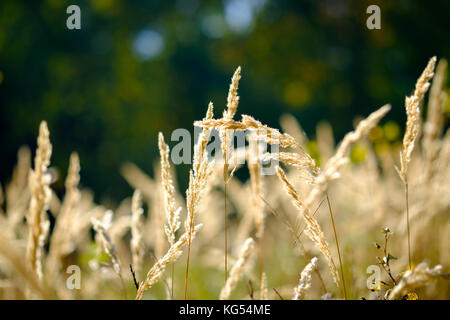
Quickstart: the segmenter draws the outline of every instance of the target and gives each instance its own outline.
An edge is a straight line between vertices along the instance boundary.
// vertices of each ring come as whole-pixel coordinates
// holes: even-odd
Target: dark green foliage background
[[[210,99],[215,103],[217,117],[224,108],[230,78],[235,68],[240,64],[243,76],[240,86],[241,101],[238,112],[252,115],[263,122],[277,127],[280,114],[287,112],[296,116],[310,137],[314,137],[315,127],[320,120],[326,119],[331,122],[335,135],[339,138],[352,128],[352,122],[356,116],[363,115],[388,102],[394,105],[388,118],[402,124],[405,120],[403,104],[404,96],[412,91],[415,81],[431,56],[450,58],[450,43],[448,39],[450,1],[415,1],[411,0],[379,1],[344,0],[266,1],[262,9],[255,14],[251,31],[237,34],[228,28],[220,38],[209,38],[202,27],[205,17],[212,14],[223,15],[227,1],[140,1],[136,0],[48,1],[1,0],[0,5],[0,151],[0,180],[3,185],[9,180],[19,146],[25,144],[35,149],[39,121],[48,120],[54,151],[51,162],[64,177],[71,150],[80,152],[82,184],[93,189],[100,200],[107,198],[120,199],[131,194],[131,190],[119,173],[120,164],[130,160],[151,174],[157,155],[157,132],[162,131],[168,139],[175,128],[192,128],[192,122],[203,117]],[[133,38],[144,28],[156,29],[164,38],[164,50],[152,59],[143,61],[136,58],[132,50]],[[69,4],[79,4],[82,14],[82,29],[70,31],[66,27],[66,9]],[[379,4],[382,14],[382,30],[366,29],[366,7],[371,4]],[[183,187],[188,166],[180,166],[179,174]],[[54,184],[56,190],[62,190],[63,178]]]

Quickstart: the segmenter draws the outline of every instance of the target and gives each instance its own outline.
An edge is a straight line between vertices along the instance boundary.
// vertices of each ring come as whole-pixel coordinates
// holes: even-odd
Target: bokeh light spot
[[[164,40],[160,33],[154,30],[150,29],[146,29],[140,31],[136,36],[133,43],[133,52],[139,60],[148,60],[153,58],[159,55],[163,51],[164,45]]]

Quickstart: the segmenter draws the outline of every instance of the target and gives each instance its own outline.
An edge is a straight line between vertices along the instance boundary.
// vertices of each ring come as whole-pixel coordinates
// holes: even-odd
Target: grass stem
[[[333,213],[328,194],[328,192],[326,192],[326,197],[329,209],[330,216],[332,224],[335,239],[338,255],[342,280],[343,287],[343,291],[345,300],[347,300],[347,295],[345,281],[343,267],[342,259],[341,256],[339,243],[335,225],[334,217]]]

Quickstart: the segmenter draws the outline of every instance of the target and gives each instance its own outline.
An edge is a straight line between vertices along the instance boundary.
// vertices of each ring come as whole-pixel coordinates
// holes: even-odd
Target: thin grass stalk
[[[148,272],[145,280],[140,283],[138,291],[136,296],[136,300],[141,300],[145,291],[149,289],[159,281],[163,275],[165,270],[168,265],[174,263],[182,254],[182,249],[184,245],[188,242],[189,238],[192,240],[197,232],[201,229],[201,225],[198,225],[193,228],[192,232],[187,231],[172,245],[164,256],[158,260]]]
[[[345,280],[343,268],[343,265],[341,256],[339,242],[336,230],[333,212],[332,209],[328,194],[328,192],[326,192],[326,197],[329,209],[330,216],[332,224],[336,245],[338,255],[340,266],[341,275],[343,287],[343,291],[344,299],[347,300],[347,294]]]
[[[241,276],[243,272],[243,268],[254,248],[254,241],[252,238],[248,238],[245,242],[243,247],[240,253],[239,258],[230,271],[230,275],[220,293],[220,300],[225,300],[229,299],[230,294],[235,287]]]
[[[211,128],[203,128],[196,145],[194,149],[194,157],[193,170],[190,171],[189,186],[186,192],[187,214],[187,218],[185,222],[185,228],[187,235],[188,250],[187,255],[186,269],[185,286],[184,299],[186,300],[187,296],[189,273],[190,258],[192,237],[195,230],[194,225],[195,214],[199,204],[201,196],[206,186],[207,181],[213,171],[214,161],[210,162],[209,163],[206,148],[209,138],[211,132]],[[210,101],[206,115],[205,120],[212,119],[213,115],[213,105]]]
[[[224,274],[225,282],[227,281],[228,269],[228,222],[227,193],[228,173],[229,167],[228,160],[228,154],[230,147],[232,136],[233,134],[231,130],[231,137],[229,136],[230,132],[226,128],[220,130],[220,135],[222,152],[224,160],[223,171],[224,195],[224,226],[225,230],[224,239]],[[239,66],[234,73],[231,81],[227,98],[227,109],[223,113],[222,119],[227,120],[232,120],[236,112],[239,101],[239,97],[237,93],[239,81],[241,77],[241,69]]]
[[[165,226],[165,231],[170,246],[174,245],[176,233],[180,226],[180,220],[179,216],[182,208],[176,208],[175,195],[175,187],[174,187],[170,172],[169,155],[169,147],[165,144],[163,135],[160,131],[159,136],[159,146],[161,161],[161,179],[164,191],[164,206],[167,222]],[[173,300],[174,296],[174,264],[172,264],[171,279],[171,291],[170,295]]]
[[[301,252],[307,260],[311,260],[312,256],[306,251],[301,241],[300,237],[307,227],[303,228],[299,234],[297,234],[287,216],[283,216],[281,221],[287,228],[291,233],[294,239],[294,244],[298,244],[299,248]],[[314,271],[316,274],[321,284],[322,289],[324,293],[328,292],[325,283],[319,270],[317,267]],[[274,216],[278,218],[280,216],[276,210],[262,197],[260,196],[262,201],[263,201]],[[313,213],[313,217],[315,216],[318,210],[325,199],[324,199]]]
[[[409,271],[412,267],[411,249],[409,210],[408,166],[411,159],[411,154],[414,149],[416,140],[419,134],[420,128],[421,102],[423,99],[430,86],[429,82],[434,75],[434,69],[436,61],[436,57],[432,57],[416,83],[414,93],[405,99],[405,106],[407,117],[406,129],[403,139],[403,147],[400,153],[400,159],[401,167],[399,170],[396,166],[396,169],[405,187],[406,215],[407,222],[408,264]]]

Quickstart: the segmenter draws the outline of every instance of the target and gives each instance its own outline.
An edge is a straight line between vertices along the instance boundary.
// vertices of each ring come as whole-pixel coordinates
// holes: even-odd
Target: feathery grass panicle
[[[267,277],[265,272],[262,272],[260,286],[260,300],[267,300],[268,298],[267,280]]]
[[[38,238],[38,249],[36,253],[36,269],[38,278],[42,280],[44,275],[43,272],[43,265],[45,253],[44,247],[47,241],[49,236],[50,226],[50,222],[48,218],[49,217],[42,217],[41,220],[41,232]]]
[[[2,219],[4,214],[3,210],[4,200],[5,200],[3,188],[1,182],[0,184],[0,213],[2,217]]]
[[[317,127],[317,140],[310,142],[312,147],[317,147],[321,168],[303,148],[306,137],[293,117],[287,118],[290,130],[278,130],[267,126],[247,115],[237,120],[239,68],[234,74],[228,93],[227,107],[221,119],[214,119],[212,102],[202,121],[194,122],[203,128],[195,143],[192,167],[184,200],[177,190],[175,172],[169,158],[170,150],[161,133],[158,138],[160,155],[151,178],[131,163],[122,167],[122,173],[135,191],[132,198],[121,201],[106,199],[105,206],[110,207],[117,203],[114,220],[112,211],[96,204],[92,192],[80,189],[80,163],[76,153],[72,153],[65,183],[65,194],[62,201],[50,187],[54,175],[49,163],[52,148],[46,123],[41,124],[35,160],[26,147],[19,150],[16,168],[9,183],[0,185],[0,299],[47,298],[56,299],[118,299],[119,292],[113,289],[121,280],[125,300],[131,281],[125,286],[121,268],[126,261],[132,267],[137,291],[136,299],[145,298],[145,293],[161,297],[165,290],[169,299],[180,298],[174,289],[176,265],[186,251],[185,297],[211,299],[210,293],[195,289],[194,268],[203,271],[223,265],[222,259],[229,259],[225,282],[221,284],[220,298],[227,299],[238,293],[239,283],[248,282],[248,293],[243,297],[253,299],[268,299],[267,270],[275,280],[293,264],[284,262],[286,255],[292,255],[291,263],[302,255],[306,260],[305,267],[294,283],[278,284],[275,291],[280,298],[306,299],[311,296],[326,299],[339,290],[331,288],[334,281],[347,299],[345,284],[351,285],[352,297],[365,296],[370,299],[414,299],[419,297],[413,291],[435,279],[441,280],[417,292],[421,299],[447,299],[449,292],[445,281],[450,275],[442,270],[450,261],[449,231],[450,187],[450,129],[441,137],[445,124],[445,60],[440,61],[430,86],[435,61],[431,60],[411,97],[406,100],[410,128],[401,137],[410,149],[403,148],[404,188],[398,188],[399,180],[395,171],[395,158],[390,151],[395,150],[398,127],[392,122],[375,126],[390,108],[385,106],[362,121],[335,147],[331,128],[327,125]],[[383,258],[376,257],[387,273],[380,291],[370,293],[365,283],[345,274],[339,241],[348,245],[357,238],[368,245],[354,246],[345,266],[353,269],[370,265],[373,257],[367,249],[381,223],[399,228],[405,237],[394,237],[382,247],[375,244],[383,253]],[[213,128],[222,134],[222,147],[228,146],[227,164],[216,168],[206,148]],[[414,257],[418,262],[429,259],[439,265],[433,268],[421,263],[412,269],[410,245],[409,218],[417,224],[421,240],[414,245]],[[67,278],[66,266],[83,263],[88,258],[88,265],[83,269],[81,290],[70,290],[70,283],[79,283],[74,277]],[[260,159],[281,161],[276,177],[263,177],[265,168]],[[232,144],[233,130],[248,131],[248,146],[236,148]],[[245,182],[232,178],[234,170],[247,161],[249,176]],[[430,90],[426,121],[422,128],[420,110],[426,90]],[[417,192],[409,216],[408,193],[408,175]],[[406,251],[406,230],[408,230],[408,251],[411,270],[400,274]],[[144,247],[150,248],[154,260],[149,267],[143,270]],[[331,274],[326,284],[319,271],[320,258],[326,263]],[[284,261],[271,266],[267,245]],[[48,254],[44,250],[49,232],[49,220],[52,216],[56,220],[51,234]],[[149,207],[149,219],[144,220],[140,191]],[[92,224],[99,256],[92,259]],[[207,227],[201,237],[193,238],[199,229],[199,218]],[[266,209],[273,213],[276,223],[270,225],[264,214]],[[397,269],[385,264],[395,258],[389,252],[399,257]],[[329,209],[331,224],[321,219],[325,209]],[[312,242],[304,246],[300,237],[304,231]],[[421,152],[413,152],[422,130]],[[271,144],[272,153],[259,152],[265,144]],[[186,216],[180,217],[180,207],[185,200]],[[292,218],[286,198],[295,205]],[[229,239],[227,230],[230,225],[237,228]],[[301,189],[294,187],[293,179],[301,179]],[[233,205],[233,216],[228,216],[227,205]],[[373,127],[370,137],[373,145],[364,137]],[[406,197],[406,214],[400,202]],[[218,273],[211,275],[216,283],[220,281]],[[340,224],[343,230],[338,238],[336,229]],[[356,161],[347,167],[351,155]],[[191,250],[192,241],[200,250]],[[331,182],[338,177],[342,180],[336,184]],[[227,252],[236,252],[231,260]],[[333,211],[347,214],[334,216]],[[278,146],[283,152],[273,151]],[[293,235],[285,234],[284,227]]]
[[[411,155],[415,145],[415,142],[419,134],[420,129],[421,115],[421,102],[423,99],[430,86],[429,80],[433,77],[434,73],[433,73],[436,61],[436,57],[432,57],[427,66],[419,78],[416,83],[414,92],[412,96],[406,97],[405,101],[405,105],[407,117],[406,128],[403,139],[403,147],[400,153],[400,160],[401,168],[399,169],[395,167],[404,185],[405,193],[406,212],[408,251],[408,264],[410,270],[412,268],[411,243],[409,209],[409,199],[408,174],[408,165],[411,159]]]
[[[293,186],[289,181],[284,171],[279,167],[277,167],[277,174],[281,181],[287,193],[291,196],[293,204],[297,208],[304,219],[306,224],[305,232],[308,236],[314,243],[327,260],[330,270],[336,284],[340,289],[340,281],[338,273],[334,262],[329,249],[328,244],[318,222],[310,212],[308,208],[301,200],[297,192]]]
[[[228,223],[227,194],[227,186],[229,178],[228,174],[229,168],[229,161],[231,157],[231,145],[234,132],[227,128],[222,127],[220,128],[215,128],[219,130],[219,137],[221,142],[221,146],[223,166],[223,172],[222,170],[224,189],[224,224],[225,228],[224,247],[224,258],[225,280],[227,277],[227,273],[228,239]],[[239,97],[237,93],[239,81],[241,77],[240,73],[242,68],[238,67],[235,71],[232,78],[227,98],[227,109],[223,111],[222,121],[232,121],[237,109],[239,101]],[[208,122],[214,120],[211,118],[202,120]],[[213,127],[209,127],[203,126],[204,130],[207,127],[210,131]],[[232,173],[235,172],[233,168]],[[198,125],[195,122],[194,125]]]
[[[161,161],[161,179],[164,191],[164,207],[167,223],[165,226],[165,232],[167,236],[170,246],[175,242],[175,238],[176,232],[180,226],[180,217],[181,207],[177,208],[175,200],[175,190],[172,179],[170,174],[169,153],[169,147],[165,144],[163,135],[160,131],[159,136],[159,146]]]
[[[264,203],[262,199],[264,188],[263,189],[262,170],[262,166],[261,164],[258,140],[256,138],[255,134],[251,134],[249,138],[249,145],[248,149],[249,153],[248,157],[249,157],[248,165],[250,176],[251,187],[252,193],[252,211],[254,212],[256,231],[256,237],[258,240],[262,239],[264,231]]]
[[[29,197],[28,178],[31,166],[31,153],[29,148],[25,146],[22,146],[17,153],[17,164],[13,172],[12,178],[10,183],[6,185],[5,191],[6,201],[6,212],[8,212],[8,222],[10,226],[10,232],[14,232],[23,219],[23,218],[26,213],[26,208],[28,208]]]
[[[275,153],[268,153],[264,154],[263,159],[265,161],[272,160],[276,160],[292,166],[297,168],[307,173],[305,177],[308,183],[313,183],[315,178],[320,172],[320,168],[316,164],[313,158],[306,152],[301,149],[302,153],[281,152]]]
[[[157,183],[145,173],[138,167],[134,164],[128,162],[123,165],[120,170],[122,175],[129,184],[135,189],[139,189],[144,196],[149,199],[153,199],[157,193],[156,191],[157,187]]]
[[[224,110],[222,119],[226,121],[231,121],[236,113],[239,101],[239,97],[237,93],[239,81],[241,77],[241,69],[242,68],[238,67],[233,75],[231,83],[229,89],[227,100],[227,108],[228,109]],[[221,141],[221,145],[224,164],[224,177],[228,172],[228,162],[230,159],[230,151],[231,141],[233,134],[232,130],[227,130],[227,128],[220,128],[219,134]]]
[[[430,91],[427,116],[423,131],[423,137],[422,144],[425,161],[424,176],[424,182],[426,183],[430,181],[434,175],[435,167],[434,163],[438,156],[440,144],[438,139],[442,132],[444,122],[443,111],[446,102],[447,96],[444,90],[446,79],[447,62],[445,59],[441,59],[437,65],[435,74]]]
[[[307,224],[306,234],[312,239],[326,258],[334,280],[337,285],[341,288],[338,274],[329,250],[328,245],[324,237],[317,220],[313,218],[309,212],[309,208],[312,208],[326,190],[328,183],[339,176],[339,171],[343,164],[347,163],[351,145],[358,141],[368,133],[390,109],[390,105],[386,105],[372,113],[365,119],[359,122],[356,129],[345,136],[338,148],[334,156],[330,158],[325,167],[315,179],[313,188],[303,203],[300,200],[293,186],[288,182],[286,176],[280,167],[277,172],[280,178],[284,184],[286,189],[293,199],[296,206],[299,209]]]
[[[206,149],[206,146],[209,139],[210,129],[204,127],[194,150],[194,160],[195,164],[190,172],[189,186],[186,192],[187,211],[187,218],[185,222],[185,228],[190,234],[193,230],[195,214],[198,207],[201,196],[206,186],[208,179],[213,171],[214,161],[209,161]],[[207,116],[212,118],[212,105],[211,103],[208,109]]]
[[[320,161],[325,164],[334,153],[335,142],[333,130],[329,122],[322,121],[318,123],[316,130],[316,137],[317,145],[320,157]]]
[[[298,145],[293,137],[286,133],[282,133],[277,129],[275,129],[263,124],[259,121],[248,115],[242,115],[241,121],[237,121],[232,119],[206,119],[199,121],[195,121],[193,125],[205,128],[214,128],[220,130],[230,130],[228,131],[237,130],[243,130],[256,129],[258,139],[266,141],[266,143],[271,144],[278,144],[284,148],[291,147],[295,147]]]
[[[148,272],[145,280],[140,283],[136,297],[136,300],[141,300],[145,291],[147,290],[157,283],[162,276],[165,269],[168,265],[175,262],[182,254],[182,247],[188,242],[189,238],[192,240],[197,232],[199,231],[202,225],[199,224],[192,228],[192,233],[187,232],[183,233],[177,241],[172,245],[164,256],[158,260]]]
[[[225,284],[220,293],[220,300],[228,300],[232,291],[235,287],[241,276],[243,271],[243,267],[249,258],[254,248],[254,241],[252,238],[248,238],[245,242],[238,259],[231,269],[230,274]]]
[[[140,275],[142,268],[144,257],[144,252],[143,229],[143,217],[142,200],[142,196],[140,190],[136,189],[133,195],[132,200],[131,213],[132,211],[131,228],[131,245],[132,261],[134,269],[138,275]]]
[[[228,269],[228,223],[227,192],[227,186],[229,179],[228,173],[229,169],[229,162],[231,154],[232,140],[234,132],[226,128],[219,128],[219,135],[221,142],[221,146],[223,165],[223,174],[224,196],[224,227],[225,231],[224,242],[224,270],[225,280],[227,279]],[[237,93],[239,81],[241,77],[240,72],[242,68],[238,67],[233,75],[228,94],[227,101],[227,109],[223,113],[222,119],[225,121],[232,121],[237,109],[239,101],[239,97]],[[233,168],[232,173],[233,175],[234,170]]]
[[[433,72],[436,61],[436,57],[432,57],[427,66],[417,81],[415,87],[414,93],[405,99],[405,106],[407,117],[406,130],[403,139],[403,148],[400,154],[400,158],[401,168],[398,172],[403,182],[407,185],[407,177],[408,165],[411,159],[411,155],[415,145],[415,142],[419,134],[420,128],[420,115],[421,113],[420,104],[424,97],[430,86],[429,79],[430,81],[434,74]]]
[[[32,267],[28,262],[29,261],[22,259],[25,253],[22,247],[16,244],[13,240],[9,238],[4,230],[1,230],[0,235],[0,254],[2,258],[7,260],[10,264],[14,273],[19,275],[25,280],[28,285],[29,289],[43,299],[54,299],[56,298],[50,288],[46,286],[44,282],[40,281],[35,275],[35,271]]]
[[[298,285],[294,289],[294,295],[292,300],[303,300],[305,296],[306,292],[311,286],[312,278],[312,274],[317,268],[317,258],[313,257],[311,260],[303,270],[301,273],[300,279]]]
[[[203,128],[199,136],[196,144],[194,148],[193,165],[193,171],[195,176],[200,175],[201,168],[205,165],[205,161],[208,161],[207,156],[206,147],[208,143],[210,136],[212,128],[203,127]],[[213,104],[211,101],[208,106],[207,112],[205,117],[202,121],[207,121],[213,119]]]
[[[67,194],[67,199],[63,199],[72,205],[75,202],[79,200],[80,195],[78,187],[80,180],[80,174],[79,176],[80,168],[80,163],[78,154],[75,152],[73,152],[70,157],[69,163],[68,174],[65,182],[65,186]]]
[[[35,159],[34,170],[30,170],[29,177],[29,185],[31,192],[31,200],[27,220],[29,229],[29,233],[27,249],[27,259],[32,270],[35,272],[39,279],[42,279],[42,269],[43,247],[48,232],[49,222],[46,214],[51,198],[51,193],[50,186],[51,178],[47,171],[50,164],[50,159],[52,151],[52,146],[49,137],[50,134],[46,122],[44,121],[40,123],[39,135],[37,141],[37,147]]]
[[[437,278],[442,277],[450,279],[450,272],[444,272],[442,265],[437,265],[433,268],[429,268],[427,264],[424,262],[418,265],[412,270],[407,270],[400,281],[392,290],[389,294],[388,299],[391,300],[402,298],[404,295],[413,290],[424,286],[431,281]]]
[[[386,105],[373,112],[365,119],[359,122],[355,130],[346,134],[344,138],[338,147],[336,152],[329,160],[326,164],[324,169],[315,180],[315,186],[308,199],[312,199],[304,202],[307,204],[311,204],[312,200],[316,200],[326,189],[328,182],[339,177],[339,169],[348,161],[348,156],[351,146],[368,134],[387,113],[391,109],[391,105]]]
[[[71,237],[74,236],[74,231],[70,229],[74,226],[74,211],[75,207],[80,200],[81,195],[78,186],[80,179],[80,164],[78,154],[74,151],[70,157],[68,172],[65,182],[65,186],[66,192],[62,206],[56,220],[50,243],[50,249],[47,261],[48,270],[47,274],[50,275],[58,271],[61,265],[61,260],[65,254],[70,253],[72,245],[71,241],[72,241]]]
[[[239,66],[235,71],[232,77],[227,98],[227,109],[228,110],[224,111],[223,118],[229,120],[233,118],[237,110],[237,108],[239,101],[239,97],[237,94],[238,87],[239,81],[241,78],[241,67]]]
[[[297,143],[293,137],[286,133],[282,133],[277,129],[275,129],[263,124],[259,121],[250,116],[246,115],[242,115],[242,119],[241,121],[243,126],[247,129],[256,129],[258,139],[262,139],[269,144],[278,144],[284,148],[292,147],[296,147]]]
[[[105,221],[101,221],[95,218],[91,218],[91,222],[94,229],[100,238],[102,247],[106,254],[110,257],[113,268],[117,275],[121,278],[121,266],[117,250],[115,246],[112,242],[111,238],[107,231],[109,227]]]
[[[209,178],[213,172],[214,166],[214,161],[209,162],[206,147],[209,140],[211,129],[207,128],[203,128],[194,150],[194,160],[193,169],[190,170],[189,181],[189,185],[186,191],[186,195],[187,217],[185,221],[185,228],[187,235],[187,239],[188,247],[186,268],[185,291],[185,300],[187,297],[187,290],[189,270],[190,256],[191,244],[194,231],[195,215],[198,209],[201,197],[206,187]],[[210,102],[205,119],[211,119],[213,116],[213,106]]]
[[[293,115],[289,114],[282,114],[280,118],[280,124],[283,131],[287,133],[293,137],[299,146],[304,146],[308,140],[306,134],[298,121]]]
[[[261,159],[259,149],[259,143],[256,136],[256,133],[252,132],[249,137],[248,142],[249,142],[248,151],[248,166],[250,177],[252,204],[250,212],[254,218],[256,230],[256,234],[258,262],[258,273],[262,278],[263,268],[263,239],[265,227],[265,217],[263,197],[264,197],[264,191],[262,175],[262,170]]]

